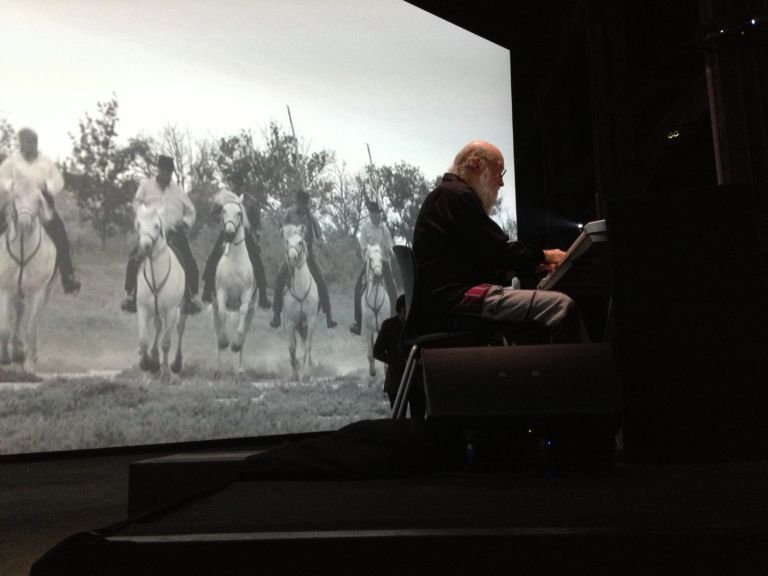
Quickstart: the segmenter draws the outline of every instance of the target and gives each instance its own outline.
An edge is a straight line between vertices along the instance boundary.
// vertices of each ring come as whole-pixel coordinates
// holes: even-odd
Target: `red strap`
[[[492,284],[481,284],[472,287],[465,292],[462,300],[459,306],[464,311],[474,313],[478,313],[481,311],[486,295],[493,286]]]

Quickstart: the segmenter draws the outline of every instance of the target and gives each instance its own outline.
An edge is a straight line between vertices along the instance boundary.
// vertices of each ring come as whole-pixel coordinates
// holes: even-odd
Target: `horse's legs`
[[[253,317],[255,312],[255,306],[250,306],[247,311],[243,322],[244,324],[244,334],[247,334],[249,332]],[[240,375],[244,374],[243,355],[244,346],[239,349],[238,368],[238,374]]]
[[[177,325],[179,312],[179,308],[174,308],[166,313],[164,320],[160,321],[160,333],[159,342],[162,352],[161,379],[167,382],[170,378],[169,355],[171,344],[172,334]]]
[[[295,381],[299,379],[298,362],[296,357],[297,341],[296,334],[299,328],[294,321],[290,326],[285,326],[289,334],[289,348],[290,360],[292,371],[292,377]]]
[[[143,371],[150,371],[153,369],[152,360],[148,352],[149,347],[150,315],[148,311],[145,308],[139,307],[137,312],[139,339],[139,346],[140,366]]]
[[[227,320],[226,297],[226,292],[222,289],[217,289],[215,309],[218,309],[214,313],[214,325],[217,335],[217,343],[219,351],[226,349],[229,345],[229,339],[227,335],[226,318]]]
[[[24,339],[24,328],[22,320],[25,308],[23,299],[18,294],[14,299],[15,316],[13,332],[12,333],[12,361],[21,364],[23,364],[25,358]]]
[[[245,290],[241,296],[241,304],[239,309],[238,322],[235,339],[233,341],[231,345],[231,350],[234,352],[240,352],[243,347],[248,325],[248,314],[252,307],[251,301],[253,294],[253,290]]]
[[[45,289],[31,294],[28,298],[26,307],[27,311],[25,320],[26,326],[25,332],[27,337],[27,351],[24,366],[25,371],[32,374],[35,372],[37,360],[37,327],[40,316],[46,297]]]
[[[178,374],[182,368],[182,343],[187,317],[187,315],[179,312],[177,327],[177,343],[175,357],[170,369],[174,374]]]
[[[152,371],[156,372],[160,369],[159,352],[158,348],[159,346],[161,336],[163,332],[163,319],[158,315],[153,315],[154,327],[154,333],[153,342],[151,350],[152,363],[153,367]]]
[[[10,324],[11,316],[10,297],[7,292],[0,292],[0,364],[6,365],[10,363],[11,359],[8,348],[11,332]]]
[[[305,365],[313,367],[312,352],[313,335],[316,327],[316,322],[318,318],[318,313],[307,317],[307,323],[306,336],[304,340],[304,353]]]
[[[215,333],[217,338],[216,355],[216,367],[214,376],[217,380],[220,376],[222,371],[222,348],[220,344],[221,333],[225,328],[225,323],[226,317],[222,317],[218,304],[218,298],[215,298],[212,302],[211,309],[212,307],[213,324]]]

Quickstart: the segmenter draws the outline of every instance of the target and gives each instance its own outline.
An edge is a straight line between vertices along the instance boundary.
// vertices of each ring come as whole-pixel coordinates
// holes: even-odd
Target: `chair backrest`
[[[414,254],[411,246],[401,245],[394,245],[393,250],[401,273],[406,303],[406,318],[401,337],[401,346],[408,348],[410,340],[417,336],[416,327],[418,308],[417,304],[418,300],[416,296],[418,283],[418,277]]]
[[[392,247],[400,272],[403,284],[406,304],[406,318],[410,312],[415,286],[415,261],[412,249],[406,245],[396,245]]]

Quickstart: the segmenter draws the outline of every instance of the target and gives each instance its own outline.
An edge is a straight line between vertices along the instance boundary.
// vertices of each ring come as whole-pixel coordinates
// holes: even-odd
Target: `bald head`
[[[458,176],[463,180],[473,189],[480,199],[486,213],[490,214],[498,196],[498,191],[503,185],[504,159],[499,149],[494,145],[484,141],[477,140],[469,143],[462,148],[456,156],[450,171]]]

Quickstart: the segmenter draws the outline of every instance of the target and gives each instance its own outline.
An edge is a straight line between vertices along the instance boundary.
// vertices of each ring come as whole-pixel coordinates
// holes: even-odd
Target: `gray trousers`
[[[513,340],[520,339],[556,343],[584,342],[588,340],[581,316],[573,300],[562,292],[539,290],[524,290],[494,286],[486,293],[481,312],[481,316],[504,324],[510,328],[502,330]]]

